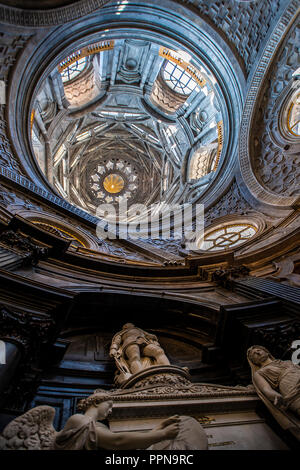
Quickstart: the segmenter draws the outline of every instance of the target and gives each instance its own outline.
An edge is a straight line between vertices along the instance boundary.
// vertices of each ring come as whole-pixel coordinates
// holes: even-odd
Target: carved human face
[[[251,361],[256,365],[258,365],[258,366],[262,364],[267,360],[269,356],[268,352],[261,348],[257,347],[256,347],[251,350],[250,357]]]
[[[97,405],[98,417],[98,419],[104,419],[112,412],[113,402],[114,401],[109,400],[107,401],[101,402],[101,403]]]

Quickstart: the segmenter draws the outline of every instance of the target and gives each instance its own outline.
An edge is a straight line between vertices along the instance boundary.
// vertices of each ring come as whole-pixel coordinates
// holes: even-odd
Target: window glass
[[[65,82],[69,81],[77,76],[82,72],[85,67],[87,63],[87,59],[88,58],[84,57],[73,63],[61,72],[62,81]]]
[[[181,94],[187,95],[191,93],[195,88],[197,84],[191,76],[190,74],[177,64],[175,64],[170,61],[168,61],[165,66],[163,70],[163,76],[168,86],[175,91]]]
[[[256,227],[249,224],[232,224],[216,230],[212,231],[205,235],[203,243],[200,248],[207,251],[214,251],[218,250],[227,249],[238,245],[244,242],[249,239],[255,235],[257,231]]]

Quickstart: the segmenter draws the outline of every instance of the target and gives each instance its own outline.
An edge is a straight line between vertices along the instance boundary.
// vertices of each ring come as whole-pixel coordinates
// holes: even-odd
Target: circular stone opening
[[[210,27],[190,29],[194,14],[188,14],[182,23],[171,22],[172,14],[166,10],[162,17],[161,7],[143,11],[143,18],[137,21],[136,4],[130,1],[131,7],[121,12],[125,22],[121,24],[122,33],[110,27],[114,24],[115,7],[103,7],[100,23],[92,18],[84,33],[78,22],[71,36],[58,45],[57,36],[50,34],[49,55],[41,51],[35,59],[41,65],[33,67],[31,83],[28,78],[21,89],[30,87],[32,99],[23,103],[28,113],[28,128],[30,146],[42,173],[56,192],[70,203],[93,215],[101,202],[117,204],[124,199],[131,203],[144,203],[151,204],[180,199],[184,203],[212,199],[209,190],[212,180],[224,178],[222,170],[225,158],[231,169],[235,153],[228,150],[235,146],[238,134],[229,132],[233,123],[238,121],[241,108],[239,82],[227,65],[227,58],[219,55],[219,49],[210,38]],[[187,94],[173,93],[162,74],[168,63],[174,84],[178,77],[181,87],[190,87]],[[87,61],[87,67],[69,80],[63,81],[64,73],[71,73],[81,59]],[[180,42],[170,37],[168,32],[174,25]],[[151,22],[155,25],[155,33],[144,26]],[[127,20],[137,25],[133,32],[127,25]],[[181,197],[182,185],[192,182]],[[115,60],[121,50],[120,60],[115,70]],[[182,118],[181,114],[187,107],[190,111]],[[48,75],[43,68],[43,59],[47,65]],[[57,47],[59,54],[50,53]],[[194,182],[203,179],[195,188]],[[237,74],[243,79],[238,67]],[[233,79],[236,86],[229,85]],[[232,99],[224,99],[228,94]]]
[[[112,173],[106,176],[103,181],[103,186],[106,191],[111,194],[115,194],[120,192],[123,190],[124,186],[124,180],[121,175]]]
[[[239,223],[235,224],[226,224],[222,227],[219,227],[215,229],[210,231],[204,236],[204,240],[201,240],[201,244],[199,248],[206,251],[226,250],[241,244],[247,241],[254,236],[257,232],[257,227],[251,224],[247,223]]]

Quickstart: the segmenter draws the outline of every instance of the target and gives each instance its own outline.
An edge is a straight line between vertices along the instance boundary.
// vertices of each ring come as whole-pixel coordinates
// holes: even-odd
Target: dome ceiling
[[[224,99],[214,75],[199,59],[182,50],[173,50],[157,42],[134,39],[106,39],[74,51],[57,65],[37,90],[31,113],[31,145],[40,168],[52,186],[62,197],[94,215],[99,204],[108,203],[115,204],[125,199],[130,203],[152,204],[159,201],[181,203],[188,202],[201,194],[215,176],[224,144]]]

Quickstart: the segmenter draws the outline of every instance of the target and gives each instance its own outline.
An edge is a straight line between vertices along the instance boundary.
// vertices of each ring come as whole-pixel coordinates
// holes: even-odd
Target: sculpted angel
[[[252,372],[252,380],[258,394],[284,429],[289,429],[300,441],[300,367],[292,363],[292,361],[283,361],[274,358],[267,349],[261,346],[253,346],[247,350],[247,356]]]
[[[138,449],[145,449],[151,445],[166,439],[175,439],[179,431],[179,416],[174,416],[165,420],[156,428],[147,432],[111,432],[107,426],[101,422],[111,413],[112,409],[113,403],[108,394],[102,393],[96,393],[79,403],[78,409],[85,412],[82,414],[76,414],[70,417],[62,431],[57,434],[53,446],[54,450],[77,450],[81,449],[90,450],[104,449],[115,450]]]
[[[185,417],[173,416],[164,420],[153,430],[146,432],[112,432],[103,422],[111,412],[113,404],[111,397],[108,393],[96,391],[93,395],[80,401],[78,409],[84,413],[71,415],[62,431],[56,432],[52,424],[56,409],[48,406],[39,406],[18,417],[6,426],[0,439],[0,449],[5,450],[94,450],[101,449],[116,450],[157,448],[162,449],[207,449],[207,437],[200,424],[191,417]]]

